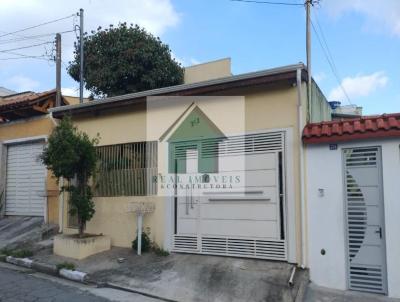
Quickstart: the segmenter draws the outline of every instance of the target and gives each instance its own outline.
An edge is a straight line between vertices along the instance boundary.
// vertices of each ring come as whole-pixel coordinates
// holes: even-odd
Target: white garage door
[[[174,250],[200,253],[261,258],[282,260],[286,260],[286,251],[284,221],[283,171],[283,133],[266,133],[250,135],[231,137],[218,145],[218,173],[207,174],[208,180],[200,185],[194,179],[200,179],[204,175],[198,172],[198,156],[204,156],[204,143],[200,146],[201,151],[194,149],[188,149],[186,156],[186,175],[180,175],[181,183],[185,184],[196,183],[192,186],[178,187],[176,202],[176,234],[174,238]]]
[[[5,211],[6,215],[44,216],[45,194],[45,189],[46,169],[39,159],[39,157],[43,150],[43,143],[30,143],[28,144],[9,145],[7,152],[7,166],[6,189],[6,206]]]

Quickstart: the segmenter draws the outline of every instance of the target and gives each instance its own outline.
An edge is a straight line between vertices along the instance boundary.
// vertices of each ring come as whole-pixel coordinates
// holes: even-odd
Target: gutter
[[[302,141],[302,131],[303,123],[302,108],[303,104],[302,97],[302,93],[301,69],[297,69],[296,79],[297,81],[298,107],[297,105],[298,110],[297,114],[298,114],[297,124],[298,128],[299,148],[300,157],[299,164],[300,186],[301,217],[301,250],[302,248],[301,267],[304,269],[306,266],[306,223],[305,202],[304,189],[305,185],[304,180],[304,149]]]

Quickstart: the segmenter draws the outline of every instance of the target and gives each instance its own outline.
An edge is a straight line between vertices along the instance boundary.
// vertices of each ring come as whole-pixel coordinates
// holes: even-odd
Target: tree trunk
[[[85,224],[82,220],[78,212],[78,217],[79,233],[79,238],[82,238],[84,234]]]

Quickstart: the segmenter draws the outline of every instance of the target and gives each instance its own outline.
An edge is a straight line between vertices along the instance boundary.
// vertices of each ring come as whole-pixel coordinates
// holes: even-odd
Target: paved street
[[[95,288],[38,274],[25,269],[14,270],[6,267],[5,265],[0,265],[0,302],[17,302],[50,301],[59,302],[63,301],[70,302],[70,301],[79,302],[83,301],[87,302],[94,301],[98,302],[113,301],[148,302],[159,301],[135,294],[104,288]]]

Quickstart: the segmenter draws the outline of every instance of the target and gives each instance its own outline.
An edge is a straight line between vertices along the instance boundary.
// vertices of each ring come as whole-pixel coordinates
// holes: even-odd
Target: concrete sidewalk
[[[317,286],[311,282],[307,288],[305,297],[304,301],[307,302],[400,302],[400,299],[395,299],[389,298],[385,296],[373,294],[364,293],[355,291],[344,291],[331,289]]]
[[[129,288],[133,290],[176,301],[225,301],[229,302],[242,301],[294,301],[301,286],[305,287],[308,281],[308,275],[306,271],[299,270],[296,275],[294,287],[289,287],[288,282],[293,266],[286,263],[249,259],[183,254],[172,254],[168,256],[158,256],[152,253],[147,253],[140,256],[135,255],[131,249],[113,248],[112,250],[89,257],[81,261],[77,261],[49,254],[40,253],[33,258],[43,261],[51,262],[55,264],[65,261],[74,262],[78,270],[89,273],[91,280],[102,283],[110,283]],[[125,258],[124,263],[118,263],[118,258]]]
[[[41,240],[42,233],[43,217],[13,216],[8,216],[0,219],[0,249],[5,247],[12,248],[23,246],[31,245],[33,243]]]

